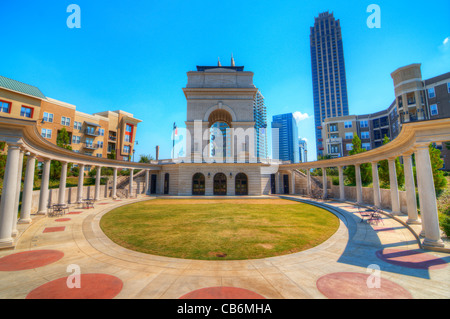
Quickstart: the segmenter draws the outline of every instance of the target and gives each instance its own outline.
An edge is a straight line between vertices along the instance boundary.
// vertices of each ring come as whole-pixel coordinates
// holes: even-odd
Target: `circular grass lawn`
[[[144,253],[177,258],[209,260],[236,260],[261,258],[282,255],[306,250],[323,242],[336,232],[339,226],[339,219],[330,212],[312,205],[281,199],[156,199],[124,206],[105,213],[100,222],[101,228],[106,235],[117,244],[126,248]]]

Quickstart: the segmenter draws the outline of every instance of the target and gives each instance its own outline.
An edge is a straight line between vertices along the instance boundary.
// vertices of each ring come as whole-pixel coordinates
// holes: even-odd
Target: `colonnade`
[[[399,155],[403,157],[404,168],[407,210],[408,219],[406,224],[422,224],[422,230],[421,234],[424,238],[423,245],[431,247],[440,247],[444,246],[443,242],[440,236],[439,222],[432,168],[430,159],[429,148],[429,143],[423,143],[421,144],[416,144],[414,148],[406,152]],[[389,170],[391,209],[392,215],[401,215],[401,211],[396,168],[395,161],[397,156],[387,157]],[[355,169],[356,189],[356,204],[363,204],[363,191],[361,177],[361,167],[362,161],[350,164],[342,165],[337,166],[339,175],[339,200],[346,201],[344,182],[344,176],[343,171],[345,166],[354,165]],[[373,204],[377,207],[381,207],[381,198],[380,185],[378,173],[378,160],[371,162],[372,169],[373,191]],[[416,188],[413,171],[413,167],[412,154],[415,154],[416,171],[418,184],[417,186],[420,205],[421,219],[419,219],[416,196]],[[327,179],[326,168],[336,166],[321,166],[323,174],[323,192],[322,194],[324,199],[328,197],[327,188]],[[314,167],[306,168],[307,174],[307,194],[311,196],[311,177],[310,170]]]
[[[13,246],[14,238],[17,234],[17,223],[22,224],[31,223],[32,199],[36,162],[38,160],[42,162],[42,175],[37,214],[41,214],[45,215],[48,213],[49,201],[50,167],[51,159],[29,152],[25,148],[22,143],[7,142],[7,156],[4,175],[3,188],[0,205],[0,248]],[[68,167],[69,162],[60,160],[61,164],[59,191],[57,201],[58,204],[67,204],[66,195],[66,183]],[[84,173],[86,165],[85,163],[78,164],[79,170],[76,202],[80,205],[83,201],[83,195]],[[101,171],[102,165],[96,165],[93,159],[92,166],[97,168],[95,182],[94,201],[100,200]],[[22,172],[24,156],[27,157],[22,198],[22,203],[20,211],[20,219],[18,219],[21,188]],[[117,199],[117,180],[118,167],[113,167],[113,179],[111,197]],[[127,168],[130,170],[129,183],[129,194],[133,194],[133,168]],[[149,193],[149,173],[150,169],[146,169],[145,195]]]

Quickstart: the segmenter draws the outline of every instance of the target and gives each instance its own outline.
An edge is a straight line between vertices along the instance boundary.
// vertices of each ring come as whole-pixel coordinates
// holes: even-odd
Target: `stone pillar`
[[[309,168],[305,171],[307,171],[307,195],[310,196],[311,196],[311,173]]]
[[[424,108],[423,110],[421,99],[420,92],[421,91],[417,90],[413,93],[415,94],[416,105],[416,109],[417,119],[420,120],[424,120]]]
[[[84,172],[85,166],[84,164],[80,164],[78,165],[79,169],[78,183],[77,194],[77,203],[80,204],[82,203],[83,199],[84,178]]]
[[[149,193],[150,188],[149,187],[150,181],[149,183],[150,170],[147,169],[145,173],[145,195],[148,195]]]
[[[290,188],[290,194],[295,194],[295,172],[296,171],[292,170],[290,178],[291,183]]]
[[[132,168],[128,170],[130,171],[129,179],[129,197],[133,197],[133,183],[134,173],[134,169]]]
[[[328,185],[326,169],[325,167],[323,168],[322,169],[323,186],[323,199],[326,199],[328,196]]]
[[[50,159],[49,159],[44,159],[43,165],[43,169],[41,183],[39,206],[38,214],[42,214],[46,215],[48,210],[49,190],[50,167],[51,161]]]
[[[19,160],[16,191],[16,197],[14,210],[15,212],[13,216],[12,231],[12,236],[14,237],[18,234],[17,225],[18,220],[19,207],[21,188],[21,184],[23,168],[23,164],[24,154],[25,152],[22,148],[20,151]]]
[[[407,221],[408,224],[420,224],[420,221],[418,217],[417,205],[416,196],[415,185],[413,171],[412,159],[411,154],[413,153],[403,154],[404,167],[405,177],[405,183],[407,203],[408,218]]]
[[[339,187],[340,197],[339,197],[341,201],[345,201],[345,188],[344,181],[343,166],[339,166],[338,168],[339,176]]]
[[[101,167],[99,166],[97,166],[96,173],[95,190],[94,200],[97,201],[100,199],[100,191],[101,173]]]
[[[355,170],[356,188],[356,200],[357,204],[362,204],[363,202],[362,189],[361,172],[360,168],[360,164],[355,164]]]
[[[276,194],[280,194],[281,193],[280,190],[280,172],[278,171],[275,175],[275,182]]]
[[[378,207],[379,209],[381,206],[381,197],[379,181],[378,166],[378,162],[372,162],[372,171],[373,187],[372,185],[373,191],[373,196],[374,206]]]
[[[418,189],[420,196],[421,217],[423,224],[425,236],[423,243],[424,246],[439,247],[443,247],[444,245],[440,236],[440,232],[436,198],[433,176],[429,153],[429,148],[427,144],[417,146],[416,157],[416,171],[418,175],[419,186]]]
[[[389,171],[390,182],[391,202],[391,210],[393,215],[397,215],[401,213],[400,208],[400,204],[398,188],[397,176],[395,162],[396,158],[390,158],[388,159]]]
[[[36,157],[34,154],[30,154],[27,159],[24,187],[23,193],[21,213],[19,223],[31,223],[31,213],[32,197],[34,180]]]
[[[403,109],[404,113],[404,122],[409,122],[410,120],[409,109],[408,105],[407,94],[402,94]]]
[[[113,179],[112,194],[112,198],[115,199],[117,198],[117,176],[118,168],[114,168],[113,171]]]
[[[17,187],[19,162],[20,156],[20,145],[17,143],[7,143],[8,150],[3,183],[4,184],[0,207],[0,247],[9,247],[13,246],[12,231],[12,227],[14,215],[18,212],[14,210],[15,206]]]
[[[61,162],[61,172],[59,189],[58,202],[58,204],[65,204],[65,193],[66,187],[67,171],[68,163],[66,162]]]

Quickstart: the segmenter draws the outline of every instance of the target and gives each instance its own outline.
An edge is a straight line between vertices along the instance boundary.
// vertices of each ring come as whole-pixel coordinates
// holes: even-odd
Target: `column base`
[[[431,239],[425,238],[422,244],[423,244],[424,247],[444,247],[444,241],[443,243],[442,239],[437,240],[433,240]]]
[[[417,225],[422,224],[421,220],[419,219],[409,219],[405,222],[409,225]]]
[[[390,213],[394,216],[397,216],[404,215],[402,212],[398,211],[393,211]]]
[[[21,224],[29,224],[33,221],[32,220],[31,218],[26,218],[28,219],[19,219],[18,223]]]
[[[13,238],[7,238],[0,241],[0,249],[10,249],[15,247],[14,241]]]
[[[39,211],[35,214],[38,215],[47,215],[48,212],[46,211]]]

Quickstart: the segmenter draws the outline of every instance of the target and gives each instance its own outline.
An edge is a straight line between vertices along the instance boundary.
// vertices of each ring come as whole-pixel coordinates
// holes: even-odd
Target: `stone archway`
[[[213,189],[214,195],[227,195],[227,178],[225,174],[223,173],[217,173],[216,175],[215,173],[214,180]]]
[[[247,175],[244,174],[244,173],[240,173],[236,175],[235,180],[235,195],[248,195],[248,180]]]
[[[194,174],[192,182],[192,195],[205,195],[205,178],[204,174],[200,173],[195,173],[197,174]]]

